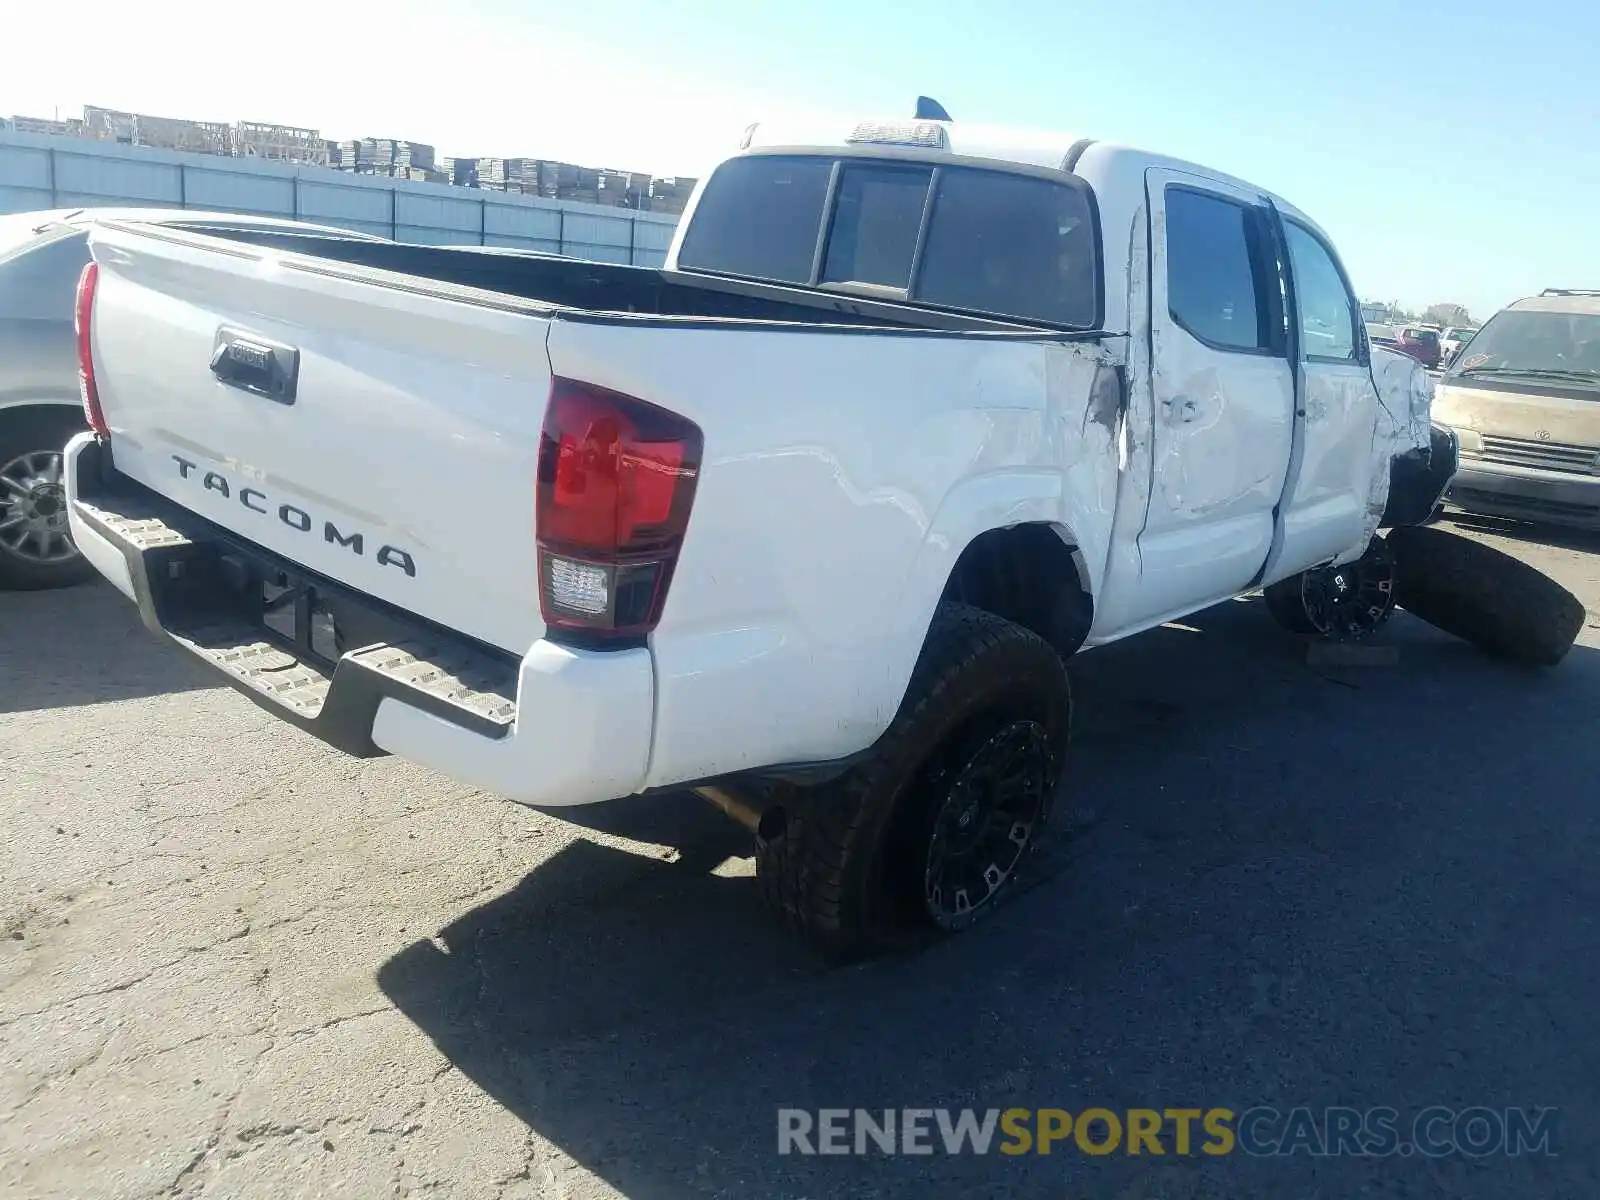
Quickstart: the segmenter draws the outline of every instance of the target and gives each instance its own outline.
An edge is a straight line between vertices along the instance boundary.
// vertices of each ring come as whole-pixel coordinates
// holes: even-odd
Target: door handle
[[[1199,405],[1194,401],[1180,396],[1163,401],[1163,409],[1171,423],[1191,423],[1197,420],[1199,416]]]

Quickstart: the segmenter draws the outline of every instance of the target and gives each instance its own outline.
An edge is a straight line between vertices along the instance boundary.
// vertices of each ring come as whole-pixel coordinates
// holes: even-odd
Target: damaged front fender
[[[1424,523],[1434,511],[1458,468],[1459,443],[1452,429],[1432,423],[1433,381],[1421,365],[1409,356],[1374,346],[1371,352],[1371,373],[1380,401],[1373,446],[1372,483],[1368,509],[1369,536],[1381,528]]]
[[[1431,425],[1429,447],[1424,450],[1410,450],[1392,460],[1387,500],[1379,524],[1385,528],[1424,524],[1436,509],[1457,470],[1459,463],[1459,440],[1454,430],[1442,425]]]
[[[1395,458],[1411,450],[1428,450],[1431,442],[1431,409],[1434,391],[1433,381],[1421,364],[1407,355],[1376,346],[1371,349],[1371,373],[1379,398],[1381,410],[1380,429],[1374,450],[1386,450],[1387,457]]]

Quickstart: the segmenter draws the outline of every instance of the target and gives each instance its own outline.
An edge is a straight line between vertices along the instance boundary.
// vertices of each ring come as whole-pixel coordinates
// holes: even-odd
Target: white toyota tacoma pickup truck
[[[1386,617],[1395,600],[1381,527],[1424,522],[1456,466],[1454,439],[1429,421],[1430,384],[1414,361],[1368,347],[1355,293],[1325,233],[1285,199],[1211,169],[1092,140],[914,119],[812,131],[752,126],[741,149],[702,181],[663,270],[266,232],[213,236],[124,220],[95,227],[78,301],[82,388],[90,426],[66,451],[71,530],[87,560],[137,604],[147,625],[207,662],[269,711],[353,755],[392,753],[528,805],[565,806],[695,787],[755,827],[761,891],[789,923],[831,954],[855,955],[921,931],[958,929],[991,908],[1036,840],[1064,766],[1070,711],[1065,657],[1264,586],[1278,619],[1303,632],[1358,636]]]

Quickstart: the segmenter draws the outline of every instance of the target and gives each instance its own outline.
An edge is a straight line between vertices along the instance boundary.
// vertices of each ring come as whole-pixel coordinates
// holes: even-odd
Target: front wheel
[[[41,589],[80,583],[94,574],[91,567],[80,557],[68,533],[66,499],[62,476],[62,450],[66,442],[84,427],[75,412],[62,408],[0,411],[0,589]]]
[[[1034,633],[984,611],[959,604],[943,604],[937,612],[899,713],[866,759],[830,785],[786,791],[763,815],[758,841],[757,876],[763,898],[788,926],[834,960],[915,944],[930,935],[962,930],[992,910],[1012,885],[1044,826],[1065,759],[1071,704],[1067,674],[1060,654]]]
[[[1339,642],[1357,641],[1371,635],[1391,618],[1396,605],[1394,556],[1386,539],[1375,535],[1361,558],[1349,564],[1313,568],[1265,588],[1266,607],[1277,622],[1289,632]]]

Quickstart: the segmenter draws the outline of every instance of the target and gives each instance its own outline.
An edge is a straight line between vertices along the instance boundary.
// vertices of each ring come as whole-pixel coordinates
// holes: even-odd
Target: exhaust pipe
[[[757,833],[761,814],[744,800],[723,788],[715,786],[703,786],[694,789],[695,794],[708,801],[737,823],[753,834]]]

